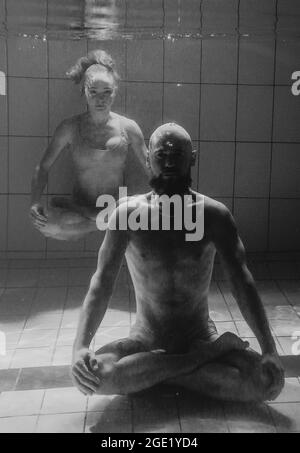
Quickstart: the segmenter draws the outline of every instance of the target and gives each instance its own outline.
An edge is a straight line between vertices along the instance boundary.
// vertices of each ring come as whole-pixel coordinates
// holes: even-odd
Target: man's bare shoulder
[[[231,215],[230,211],[226,206],[225,204],[207,196],[204,196],[205,213],[206,213],[216,220],[219,219],[225,218]]]
[[[114,210],[110,216],[108,228],[110,230],[114,230],[118,231],[127,229],[128,224],[127,222],[130,215],[133,211],[140,210],[149,206],[148,194],[140,194],[142,195],[137,195],[125,197],[119,199],[117,205]]]
[[[235,226],[235,222],[230,210],[225,204],[210,197],[204,196],[204,213],[206,221],[206,225],[215,233],[223,232],[227,231],[227,232]]]

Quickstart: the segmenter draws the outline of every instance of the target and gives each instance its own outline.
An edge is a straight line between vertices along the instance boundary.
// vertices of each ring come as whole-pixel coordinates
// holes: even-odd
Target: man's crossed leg
[[[281,390],[280,383],[276,381],[270,366],[264,366],[262,356],[250,349],[248,343],[241,340],[234,334],[227,332],[212,342],[199,341],[198,346],[186,354],[169,354],[164,350],[151,350],[141,341],[130,337],[113,342],[102,347],[94,354],[88,350],[82,355],[81,360],[77,360],[72,370],[75,385],[85,394],[129,394],[141,391],[160,383],[167,383],[188,389],[213,398],[224,400],[246,402],[259,402],[275,399]]]

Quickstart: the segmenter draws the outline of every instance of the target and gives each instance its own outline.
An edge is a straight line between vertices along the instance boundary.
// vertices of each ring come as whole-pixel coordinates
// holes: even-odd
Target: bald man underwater
[[[253,278],[247,267],[244,248],[231,213],[223,204],[191,190],[191,167],[195,162],[196,155],[189,134],[178,125],[172,123],[159,127],[151,137],[147,160],[152,176],[150,183],[152,192],[122,201],[111,216],[104,241],[100,249],[97,269],[91,280],[90,286],[84,301],[73,351],[72,375],[75,386],[84,394],[129,394],[141,391],[160,383],[173,384],[215,399],[244,402],[259,402],[276,399],[284,386],[284,373],[260,298],[257,292]],[[233,294],[245,319],[257,338],[261,347],[262,355],[251,350],[248,343],[229,332],[219,336],[216,328],[209,316],[208,296],[216,250],[220,254],[229,278]],[[126,259],[134,287],[137,305],[136,323],[131,327],[129,337],[115,341],[102,347],[95,353],[88,348],[105,314],[124,255]],[[169,217],[170,227],[168,231],[163,228],[151,229],[152,223],[148,221],[148,228],[130,228],[129,218],[134,211],[152,213],[152,208],[163,195],[170,196],[178,195],[181,200],[188,199],[189,206],[199,222],[203,221],[204,231],[199,240],[188,239],[186,226],[178,230],[175,208],[168,217],[158,203],[160,219]],[[120,219],[125,215],[128,220],[128,228],[120,228]]]

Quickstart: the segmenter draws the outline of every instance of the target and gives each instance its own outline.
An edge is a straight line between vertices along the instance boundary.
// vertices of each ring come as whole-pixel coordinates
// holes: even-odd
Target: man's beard
[[[156,177],[154,176],[150,179],[149,183],[151,188],[158,194],[165,194],[171,196],[176,194],[180,195],[186,193],[191,186],[192,180],[190,174],[182,177],[173,177],[165,178],[161,175]]]

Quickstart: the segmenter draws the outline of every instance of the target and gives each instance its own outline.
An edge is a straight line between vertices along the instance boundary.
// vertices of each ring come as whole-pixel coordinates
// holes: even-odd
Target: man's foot
[[[244,350],[248,348],[250,344],[246,341],[244,341],[238,337],[238,336],[233,333],[229,332],[226,332],[218,338],[213,344],[213,347],[215,351],[221,353],[219,354],[223,354],[236,350]]]

